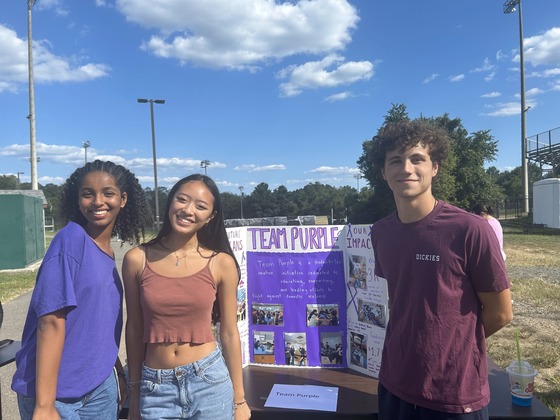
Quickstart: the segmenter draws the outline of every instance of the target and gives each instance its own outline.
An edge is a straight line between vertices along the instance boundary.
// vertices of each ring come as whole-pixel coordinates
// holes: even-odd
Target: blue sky
[[[341,186],[363,187],[366,180],[358,181],[356,163],[362,152],[362,142],[373,137],[393,103],[405,103],[411,117],[448,115],[461,118],[467,131],[490,130],[499,143],[498,159],[491,164],[505,171],[521,165],[520,126],[519,30],[518,13],[503,14],[503,0],[439,1],[324,0],[290,1],[254,0],[38,0],[33,8],[33,24],[36,132],[39,184],[62,183],[84,160],[83,142],[89,139],[88,159],[106,159],[129,166],[145,187],[153,187],[150,105],[137,103],[137,98],[164,99],[166,104],[154,106],[159,186],[169,187],[182,176],[201,171],[200,161],[210,160],[206,173],[214,178],[221,190],[238,194],[241,185],[248,194],[258,184],[265,181],[272,190],[283,184],[291,191],[312,182]],[[21,181],[30,183],[29,108],[27,65],[27,0],[7,0],[0,2],[0,174],[20,174]],[[560,127],[560,0],[524,0],[523,5],[527,115],[527,136]]]

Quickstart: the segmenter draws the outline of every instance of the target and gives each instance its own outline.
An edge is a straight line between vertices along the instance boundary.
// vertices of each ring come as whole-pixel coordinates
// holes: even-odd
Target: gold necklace
[[[175,266],[179,266],[180,264],[180,260],[185,258],[188,254],[186,251],[184,255],[179,257],[175,251],[173,251],[173,255],[174,254],[176,258],[176,262]]]

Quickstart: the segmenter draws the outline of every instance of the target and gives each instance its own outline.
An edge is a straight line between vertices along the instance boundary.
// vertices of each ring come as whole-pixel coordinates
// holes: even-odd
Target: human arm
[[[242,374],[241,347],[239,334],[237,324],[237,300],[238,272],[233,258],[226,254],[219,254],[216,262],[219,281],[217,282],[218,292],[217,292],[220,308],[220,339],[222,346],[225,360],[233,386],[234,394],[234,411],[236,420],[245,419],[249,419],[251,415],[251,411],[245,401],[245,397]]]
[[[128,398],[128,388],[126,378],[122,364],[118,355],[114,367],[117,375],[118,387],[119,393],[118,397],[119,399],[118,403],[119,407],[119,412]]]
[[[36,402],[33,417],[34,420],[45,419],[60,419],[59,414],[55,407],[58,376],[65,338],[66,311],[62,309],[40,317],[38,321],[37,332],[36,367]]]
[[[139,276],[143,268],[145,256],[143,250],[139,248],[134,248],[125,254],[123,261],[122,271],[127,312],[127,318],[125,332],[130,392],[129,397],[129,419],[140,419],[139,404],[139,387],[141,379],[141,369],[145,354],[145,346],[143,342],[143,317],[140,300]]]
[[[498,331],[510,322],[513,317],[510,289],[506,289],[496,292],[477,292],[478,298],[482,306],[481,314],[486,338]]]

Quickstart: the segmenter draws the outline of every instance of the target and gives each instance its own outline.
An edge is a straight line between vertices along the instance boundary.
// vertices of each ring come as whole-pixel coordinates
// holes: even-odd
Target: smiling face
[[[125,206],[127,199],[126,193],[122,193],[118,186],[114,177],[106,172],[100,171],[95,171],[87,174],[83,179],[82,184],[79,190],[78,203],[80,211],[87,221],[88,228],[93,228],[97,230],[112,229],[115,223],[120,210]]]
[[[425,197],[432,199],[431,187],[433,177],[437,174],[438,168],[437,163],[433,163],[430,156],[428,147],[424,147],[420,143],[403,152],[395,150],[386,152],[385,162],[382,172],[383,177],[387,182],[396,200],[404,199],[409,200],[420,199]]]
[[[193,233],[198,231],[214,217],[214,197],[206,185],[200,181],[191,181],[181,185],[173,197],[169,210],[169,218],[174,231],[186,233]]]

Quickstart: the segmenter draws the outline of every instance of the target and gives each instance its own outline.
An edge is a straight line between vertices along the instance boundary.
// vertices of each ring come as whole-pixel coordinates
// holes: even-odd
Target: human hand
[[[235,405],[234,406],[234,419],[237,420],[247,420],[251,418],[251,411],[246,401],[241,404]]]
[[[134,386],[131,390],[130,394],[128,410],[128,415],[127,419],[130,420],[141,420],[141,418],[139,406],[139,396],[137,388],[135,393],[134,390],[135,392]]]
[[[137,406],[135,410],[133,407],[129,407],[128,413],[127,420],[141,420],[141,416],[138,408]]]
[[[57,410],[53,404],[45,407],[35,407],[32,419],[35,420],[62,420]]]
[[[119,413],[122,408],[128,399],[129,397],[128,385],[126,379],[127,378],[123,375],[120,374],[116,377],[118,377],[119,392],[119,398],[118,402],[119,408]]]

